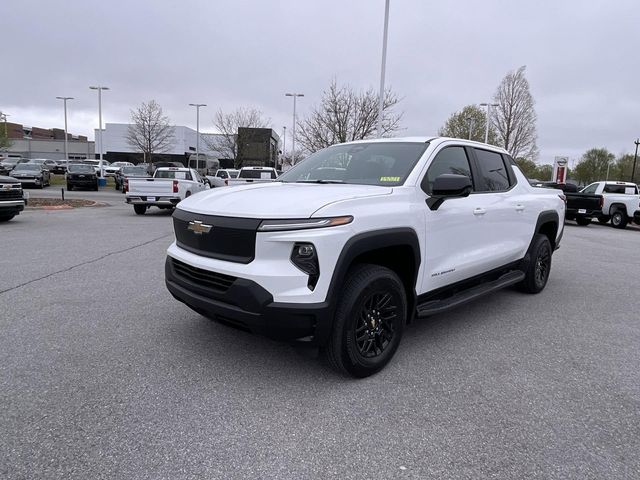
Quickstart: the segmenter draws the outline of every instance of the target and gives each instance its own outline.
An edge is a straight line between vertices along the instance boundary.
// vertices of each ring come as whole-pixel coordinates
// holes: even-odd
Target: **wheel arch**
[[[534,233],[534,237],[537,234],[542,234],[548,237],[553,249],[555,250],[557,246],[557,236],[560,223],[559,220],[559,216],[557,212],[553,210],[548,210],[540,213],[538,217]],[[533,243],[534,238],[531,238],[531,243]]]

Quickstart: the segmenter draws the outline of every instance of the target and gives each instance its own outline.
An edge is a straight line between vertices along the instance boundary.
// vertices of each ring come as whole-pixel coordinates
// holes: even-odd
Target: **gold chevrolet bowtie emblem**
[[[189,226],[187,228],[195,233],[200,235],[204,233],[209,233],[212,227],[212,225],[203,224],[202,221],[195,220],[189,222]]]

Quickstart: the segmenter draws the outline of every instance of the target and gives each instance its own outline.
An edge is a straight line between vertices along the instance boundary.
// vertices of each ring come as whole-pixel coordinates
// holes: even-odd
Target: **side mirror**
[[[449,174],[442,174],[435,179],[432,189],[432,193],[426,201],[427,204],[432,211],[437,210],[444,201],[449,198],[459,198],[466,197],[471,193],[473,186],[470,178],[465,175]]]

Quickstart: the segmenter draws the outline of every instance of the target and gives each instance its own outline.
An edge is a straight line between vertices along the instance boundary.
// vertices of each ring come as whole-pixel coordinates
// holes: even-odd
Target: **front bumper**
[[[587,218],[595,218],[602,215],[602,210],[600,209],[591,210],[587,209],[581,209],[567,208],[565,218],[569,218],[573,219],[577,216]]]
[[[44,180],[40,178],[33,178],[13,177],[17,180],[23,185],[38,185],[43,184]]]
[[[0,201],[0,215],[13,214],[17,214],[25,209],[25,200],[8,200],[6,201]]]
[[[207,288],[199,281],[194,281],[200,274],[196,268],[193,277],[187,277],[176,270],[175,260],[168,255],[165,265],[165,280],[167,288],[174,297],[197,312],[219,322],[274,339],[279,340],[304,342],[315,345],[323,345],[327,341],[331,324],[331,309],[328,303],[274,303],[272,295],[258,284],[248,279],[232,278],[230,286],[222,290]]]

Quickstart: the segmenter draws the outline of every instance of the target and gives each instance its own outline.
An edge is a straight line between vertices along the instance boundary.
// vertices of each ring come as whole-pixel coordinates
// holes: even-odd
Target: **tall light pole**
[[[634,143],[636,147],[635,150],[634,160],[631,178],[631,182],[634,183],[635,172],[638,153],[638,147],[640,144],[640,139],[637,139]],[[5,123],[6,125],[6,121],[5,119]]]
[[[384,95],[385,74],[386,68],[387,41],[388,33],[388,28],[389,10],[390,0],[386,0],[385,5],[385,13],[383,37],[382,59],[379,97],[377,127],[377,136],[378,138],[382,137],[383,117]]]
[[[491,116],[491,107],[495,107],[499,106],[499,104],[491,103],[480,103],[480,106],[486,106],[487,108],[486,120],[485,137],[485,142],[483,143],[488,143],[489,125]]]
[[[471,140],[474,121],[473,117],[470,116],[468,117],[467,118],[469,133],[468,134],[468,139]]]
[[[200,138],[199,129],[199,111],[200,107],[208,106],[205,104],[190,103],[189,105],[195,107],[196,107],[197,117],[197,127],[196,148],[196,167],[194,168],[198,169],[199,167],[199,142]],[[189,160],[189,165],[187,166],[191,167],[190,162]],[[206,165],[205,168],[207,168]]]
[[[101,94],[102,90],[109,90],[109,87],[101,86],[89,86],[90,89],[98,91],[98,102],[99,124],[99,134],[100,142],[99,161],[99,165],[100,177],[104,179],[103,160],[103,145],[102,122]]]
[[[304,97],[304,94],[298,93],[285,93],[285,96],[293,97],[293,119],[292,142],[292,157],[291,164],[294,165],[295,163],[295,150],[296,128],[296,101],[297,97]]]
[[[283,126],[283,140],[282,157],[284,158],[286,154],[286,126]]]
[[[68,129],[67,122],[67,101],[75,98],[73,97],[67,97],[57,96],[56,99],[63,100],[64,104],[64,136],[65,134],[64,141],[64,154],[65,160],[68,165],[68,138],[67,127]]]

